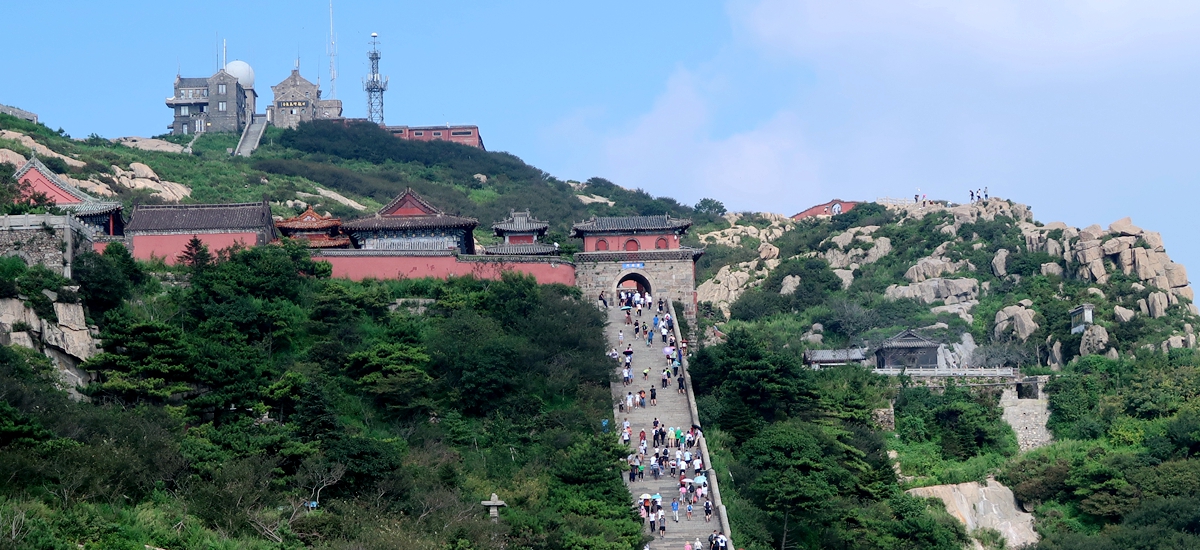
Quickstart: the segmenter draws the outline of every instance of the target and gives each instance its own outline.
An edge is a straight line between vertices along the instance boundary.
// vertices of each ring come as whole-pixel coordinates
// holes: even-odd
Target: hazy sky
[[[767,210],[788,214],[835,197],[849,200],[912,195],[918,188],[932,198],[966,201],[967,189],[988,186],[991,194],[1030,204],[1039,220],[1104,225],[1128,214],[1139,226],[1162,231],[1173,258],[1200,270],[1200,243],[1192,240],[1200,170],[1200,2],[880,1],[691,0],[686,2],[334,2],[340,75],[337,91],[351,117],[365,116],[364,76],[368,35],[378,31],[382,41],[382,71],[392,79],[384,107],[388,124],[478,123],[488,149],[509,151],[563,179],[604,178],[690,203],[709,195],[737,210]],[[271,85],[285,78],[299,55],[303,75],[328,83],[328,2],[294,0],[286,2],[22,2],[4,7],[9,24],[0,36],[0,101],[37,112],[45,123],[81,137],[93,132],[109,137],[162,134],[171,116],[164,104],[177,69],[187,76],[207,76],[216,69],[217,36],[228,42],[228,58],[248,61],[257,71],[256,89],[269,101]]]

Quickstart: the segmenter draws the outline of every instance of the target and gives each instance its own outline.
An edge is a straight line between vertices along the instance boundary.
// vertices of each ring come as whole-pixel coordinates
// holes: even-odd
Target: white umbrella
[[[643,493],[643,494],[638,497],[640,499],[638,500],[643,500],[652,498],[650,494]]]

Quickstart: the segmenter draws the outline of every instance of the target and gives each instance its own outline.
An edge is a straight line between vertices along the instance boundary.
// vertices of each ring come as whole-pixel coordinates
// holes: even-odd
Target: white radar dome
[[[238,79],[239,84],[246,89],[251,89],[254,87],[255,73],[251,66],[245,62],[240,60],[236,60],[226,64],[225,71]]]

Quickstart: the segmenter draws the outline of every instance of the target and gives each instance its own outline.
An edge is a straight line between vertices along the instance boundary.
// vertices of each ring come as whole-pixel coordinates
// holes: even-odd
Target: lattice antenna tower
[[[337,56],[336,39],[334,31],[333,6],[332,0],[330,0],[329,6],[330,26],[330,41],[328,47],[329,65],[329,84],[330,82],[329,98],[332,99],[336,98],[336,87],[337,71],[336,60]]]
[[[379,63],[381,55],[378,49],[378,33],[371,33],[372,48],[368,54],[371,67],[369,75],[363,80],[364,89],[367,93],[368,107],[367,119],[383,126],[384,122],[383,96],[388,86],[388,78],[379,75]]]

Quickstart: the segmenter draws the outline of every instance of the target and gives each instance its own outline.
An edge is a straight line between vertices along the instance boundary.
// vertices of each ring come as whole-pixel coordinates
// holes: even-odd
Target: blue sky
[[[1084,226],[1131,216],[1137,225],[1162,232],[1173,258],[1199,270],[1200,247],[1190,213],[1200,194],[1200,2],[887,1],[695,0],[686,2],[334,2],[341,70],[338,91],[349,116],[365,116],[362,86],[369,33],[381,34],[384,72],[392,79],[384,108],[388,124],[478,123],[489,149],[509,151],[563,179],[604,178],[690,203],[710,195],[736,210],[766,210],[789,214],[830,198],[865,199],[915,194],[962,201],[971,187],[1031,205],[1038,219]],[[47,124],[81,137],[93,132],[109,137],[161,134],[170,117],[163,103],[178,67],[185,76],[205,76],[216,69],[217,35],[228,42],[228,59],[244,59],[256,69],[260,95],[287,75],[299,54],[303,74],[327,82],[328,3],[322,0],[282,2],[213,2],[203,5],[163,2],[27,2],[5,7],[9,26],[0,37],[0,102],[36,111]]]

